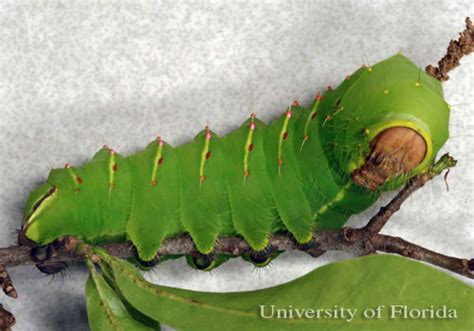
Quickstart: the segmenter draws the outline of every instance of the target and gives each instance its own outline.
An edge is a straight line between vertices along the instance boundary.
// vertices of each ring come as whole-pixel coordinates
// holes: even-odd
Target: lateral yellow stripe
[[[255,128],[255,124],[254,119],[255,119],[255,115],[253,112],[250,117],[251,118],[251,122],[249,126],[249,131],[246,142],[244,148],[244,185],[245,183],[245,178],[250,175],[249,169],[248,166],[249,155],[251,151],[252,148],[253,150],[253,136]]]
[[[43,211],[50,205],[52,201],[58,191],[57,187],[53,187],[46,195],[43,200],[40,204],[33,212],[29,217],[27,223],[26,221],[26,226],[27,226],[35,220],[38,216]]]
[[[304,133],[303,140],[300,147],[300,151],[302,150],[305,143],[309,138],[308,129],[309,131],[309,126],[312,121],[316,117],[319,105],[322,98],[320,94],[319,93],[316,97],[316,101],[306,121],[304,129]]]
[[[278,146],[278,161],[279,169],[283,163],[282,150],[283,141],[288,137],[285,136],[289,134],[288,133],[287,130],[289,121],[292,116],[292,114],[291,107],[289,107],[286,113],[286,116],[283,122],[282,128],[281,128],[279,137]]]
[[[115,161],[115,152],[113,149],[106,146],[103,147],[108,150],[109,154],[108,166],[109,180],[109,186],[111,189],[114,188],[114,177],[115,173],[118,169],[116,164]]]
[[[350,186],[352,184],[348,183],[335,195],[333,199],[332,199],[327,203],[319,208],[313,215],[313,219],[315,219],[320,216],[324,214],[326,212],[335,204],[339,202],[344,198],[345,194],[345,193]]]
[[[67,171],[73,182],[77,192],[78,190],[79,192],[79,187],[82,183],[82,179],[78,176],[77,175],[70,164],[68,163],[66,164],[65,165],[65,169],[67,169]]]
[[[205,137],[204,147],[203,151],[201,155],[200,170],[200,180],[201,184],[206,179],[204,170],[205,168],[205,163],[208,157],[210,142],[211,137],[211,133],[208,127],[205,128],[206,132]]]
[[[153,161],[153,167],[151,181],[151,183],[154,187],[157,183],[156,179],[159,167],[162,162],[162,151],[164,143],[161,137],[157,137],[157,144],[158,146],[157,151],[155,157]]]

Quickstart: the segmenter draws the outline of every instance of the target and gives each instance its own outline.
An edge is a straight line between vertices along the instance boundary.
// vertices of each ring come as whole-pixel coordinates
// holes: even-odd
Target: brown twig
[[[17,298],[18,296],[10,277],[4,265],[0,264],[0,286],[1,286],[4,293],[8,296],[13,298]]]
[[[358,255],[365,255],[377,251],[397,254],[429,263],[460,274],[470,278],[474,278],[474,260],[470,260],[447,256],[427,249],[399,238],[389,236],[371,232],[365,229],[344,228],[339,230],[323,230],[315,231],[316,249],[307,252],[313,255],[316,250],[320,252],[334,250],[343,251]],[[191,254],[195,252],[195,248],[191,238],[183,236],[165,240],[159,251],[159,255],[184,254]],[[250,247],[245,240],[237,237],[222,237],[217,242],[214,252],[218,254],[226,254],[237,256],[249,251]],[[283,234],[277,234],[271,238],[270,243],[274,248],[280,250],[299,249],[291,237]],[[125,258],[131,256],[131,248],[129,243],[116,243],[101,246],[110,254],[120,258]],[[25,247],[0,248],[1,257],[14,256],[15,265],[35,264],[29,257],[23,260],[16,258],[18,251],[22,251],[21,256],[29,256]],[[52,256],[50,262],[63,262],[82,261],[83,256],[64,250]]]
[[[2,304],[0,304],[0,330],[5,331],[10,331],[12,326],[16,323],[16,321],[14,317],[10,312],[5,309],[4,309]]]
[[[321,230],[313,232],[317,247],[307,253],[313,254],[315,250],[320,252],[334,250],[343,251],[358,255],[365,255],[377,251],[397,254],[429,263],[474,279],[474,260],[461,259],[440,254],[399,238],[389,236],[371,232],[366,229],[343,228],[338,230]],[[191,238],[183,236],[165,240],[158,253],[159,255],[191,254],[195,252],[195,248]],[[218,254],[227,254],[235,256],[239,256],[249,251],[250,247],[245,240],[237,237],[222,237],[217,242],[214,252]],[[14,261],[14,265],[31,265],[35,263],[30,259],[26,248],[14,246],[0,249],[0,258],[15,256],[9,260]],[[299,249],[289,235],[277,234],[271,238],[270,243],[274,248],[280,250]],[[101,246],[110,254],[120,258],[125,258],[131,256],[131,248],[129,243],[116,243]],[[83,261],[83,256],[65,250],[53,255],[49,262],[64,262]],[[19,250],[25,259],[17,259]]]
[[[372,242],[376,250],[397,254],[414,259],[430,263],[439,267],[450,270],[454,272],[470,278],[474,278],[474,259],[469,260],[447,256],[430,250],[415,244],[409,242],[401,238],[378,234],[372,238]]]
[[[425,69],[426,73],[434,77],[440,81],[447,81],[449,78],[448,72],[459,66],[461,58],[465,55],[467,55],[474,51],[474,30],[472,22],[468,16],[465,20],[466,24],[466,29],[460,33],[460,36],[458,40],[451,40],[447,49],[447,53],[438,63],[438,67],[435,67],[429,64]]]

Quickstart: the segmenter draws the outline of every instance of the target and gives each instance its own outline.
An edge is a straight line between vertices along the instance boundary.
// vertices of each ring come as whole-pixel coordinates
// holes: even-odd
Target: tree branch
[[[423,261],[454,272],[470,278],[474,278],[474,259],[470,260],[452,257],[435,252],[415,244],[409,242],[401,238],[378,234],[374,236],[373,241],[374,248],[381,251],[398,254],[407,257],[418,260]]]
[[[472,23],[469,17],[466,17],[465,21],[466,25],[466,29],[460,33],[460,36],[458,40],[451,40],[447,49],[447,53],[438,63],[438,67],[435,67],[429,64],[425,69],[426,73],[432,76],[440,81],[447,81],[449,78],[448,72],[460,65],[460,59],[465,55],[467,55],[474,51],[474,28]]]
[[[2,304],[0,304],[0,330],[5,331],[11,331],[11,327],[15,325],[16,321],[12,313],[11,313],[5,309],[4,309]]]

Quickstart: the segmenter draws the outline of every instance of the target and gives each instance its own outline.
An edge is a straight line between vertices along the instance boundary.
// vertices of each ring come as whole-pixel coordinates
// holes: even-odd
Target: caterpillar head
[[[379,187],[383,185],[394,176],[399,176],[410,173],[426,159],[428,150],[428,142],[431,137],[425,137],[412,128],[405,126],[396,126],[385,129],[381,132],[371,141],[370,152],[366,158],[364,164],[351,173],[352,180],[359,185],[374,191]]]
[[[448,138],[449,106],[444,99],[440,82],[428,75],[401,54],[398,54],[371,67],[363,67],[342,83],[336,90],[327,92],[328,96],[326,106],[327,112],[323,115],[326,122],[322,124],[322,138],[330,148],[328,152],[330,160],[335,161],[345,176],[350,176],[355,183],[372,191],[393,189],[405,183],[410,177],[426,170]]]

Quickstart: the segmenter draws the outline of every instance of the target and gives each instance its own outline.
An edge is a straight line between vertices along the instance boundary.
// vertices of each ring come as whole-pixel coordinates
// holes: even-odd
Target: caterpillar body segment
[[[239,129],[223,137],[222,143],[226,152],[225,163],[225,170],[226,184],[233,225],[236,232],[242,235],[253,249],[257,251],[263,250],[267,245],[270,234],[285,229],[279,219],[277,209],[270,186],[270,179],[267,174],[266,161],[266,155],[264,149],[264,139],[267,128],[263,122],[251,116]]]
[[[253,249],[245,258],[258,266],[267,264],[277,253],[266,254],[268,239],[273,233],[288,232],[303,246],[310,242],[314,228],[337,228],[342,226],[352,214],[360,212],[374,203],[382,191],[395,188],[405,183],[411,176],[425,171],[448,136],[449,107],[444,100],[440,83],[423,72],[407,59],[399,54],[371,67],[362,67],[344,80],[340,86],[317,97],[308,110],[295,102],[277,119],[266,125],[252,115],[239,129],[220,138],[207,128],[198,134],[192,142],[174,148],[158,138],[142,151],[124,158],[108,148],[101,149],[91,161],[83,166],[52,170],[47,182],[32,192],[26,206],[23,234],[31,241],[44,245],[62,236],[73,235],[92,243],[129,240],[136,246],[138,258],[145,263],[154,259],[163,239],[186,233],[191,236],[196,246],[196,254],[187,258],[190,265],[199,269],[209,270],[229,258],[211,254],[219,236],[242,236]]]
[[[225,181],[225,166],[222,145],[217,135],[206,129],[199,133],[193,141],[177,148],[179,163],[178,169],[179,175],[180,199],[180,220],[185,231],[190,234],[197,247],[198,251],[204,254],[211,253],[218,236],[233,233],[232,221]]]
[[[379,192],[372,192],[355,184],[346,176],[342,182],[340,171],[335,170],[335,166],[326,156],[326,152],[319,133],[323,128],[324,119],[319,112],[320,106],[326,95],[322,98],[318,96],[311,107],[311,111],[306,111],[302,113],[296,124],[294,138],[294,146],[299,166],[298,166],[301,185],[312,210],[312,218],[319,228],[338,228],[345,223],[350,215],[361,211],[372,205],[379,196]]]
[[[164,238],[177,235],[183,231],[180,219],[180,193],[178,175],[178,156],[175,149],[158,138],[152,142],[142,151],[129,158],[133,178],[132,195],[130,214],[125,231],[128,237],[134,244],[142,260],[151,261]]]
[[[313,224],[310,206],[302,189],[300,179],[298,175],[298,169],[297,160],[293,145],[293,140],[295,121],[301,113],[299,106],[292,106],[278,119],[272,122],[268,127],[264,141],[266,154],[267,175],[270,179],[272,195],[277,207],[279,216],[286,229],[293,235],[298,242],[305,243],[312,239]]]

